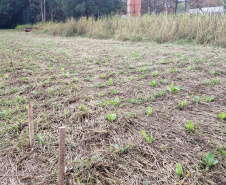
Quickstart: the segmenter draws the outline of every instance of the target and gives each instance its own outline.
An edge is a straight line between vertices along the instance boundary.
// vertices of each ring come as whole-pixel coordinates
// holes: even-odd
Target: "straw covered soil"
[[[172,184],[215,184],[222,185],[226,184],[226,120],[217,116],[222,113],[226,113],[226,49],[220,48],[186,45],[123,42],[119,41],[58,37],[5,30],[0,32],[0,184],[56,184],[58,171],[58,148],[59,126],[66,125],[65,184],[123,184],[127,185],[136,184],[149,184],[153,185]],[[34,111],[35,137],[35,147],[29,148],[28,121],[28,105],[31,101]],[[205,171],[205,165],[200,165],[204,155],[212,152],[218,163]],[[167,87],[173,83],[181,89],[177,92],[168,92]],[[175,171],[177,163],[182,164],[183,173],[180,178]],[[194,125],[194,130],[190,131],[185,127],[190,119]],[[116,119],[109,122],[107,114],[116,114]],[[151,138],[149,142],[145,140],[142,131]],[[187,105],[178,105],[185,100]],[[205,101],[212,96],[212,101]]]

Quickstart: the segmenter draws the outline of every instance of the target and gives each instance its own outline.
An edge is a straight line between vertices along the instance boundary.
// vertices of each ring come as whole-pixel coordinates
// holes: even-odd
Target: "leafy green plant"
[[[120,70],[120,74],[124,74],[124,70]]]
[[[54,89],[53,88],[49,88],[49,92],[51,95],[54,91]]]
[[[139,71],[143,73],[146,72],[147,68],[146,67],[144,68],[140,68]]]
[[[112,114],[108,113],[107,116],[108,120],[113,123],[113,122],[116,118],[117,117],[116,114]]]
[[[42,93],[40,92],[42,91],[33,91],[32,94],[34,94],[36,96]]]
[[[114,94],[118,91],[115,89],[110,89],[110,91],[113,95]]]
[[[102,93],[98,93],[98,97],[101,97],[105,95]]]
[[[215,75],[215,71],[213,70],[211,71],[210,72],[211,75]]]
[[[128,101],[133,104],[137,102],[136,101],[135,99],[129,99]]]
[[[158,72],[153,72],[152,75],[154,77],[158,75]]]
[[[74,83],[78,81],[78,78],[74,77],[73,76],[73,81]]]
[[[134,80],[136,78],[134,76],[130,76],[130,80]]]
[[[113,85],[113,79],[111,77],[108,82],[109,87],[110,86]]]
[[[99,82],[99,84],[98,82],[95,86],[94,84],[94,87],[99,87],[100,88],[104,86],[104,84],[103,84]]]
[[[150,82],[151,86],[154,87],[156,86],[156,80],[154,80]]]
[[[187,68],[190,72],[191,70],[191,66],[187,66]]]
[[[183,172],[182,165],[179,163],[177,163],[176,168],[176,174],[180,177],[181,177]]]
[[[99,104],[101,107],[105,107],[107,105],[107,101],[102,101],[104,102],[100,102]]]
[[[201,101],[201,97],[197,96],[194,96],[192,100],[192,102],[196,103],[197,104]]]
[[[16,93],[18,90],[19,89],[15,88],[12,90],[12,93]]]
[[[226,117],[226,113],[222,113],[217,116],[222,120],[224,120]]]
[[[170,87],[168,86],[166,87],[169,92],[172,93],[177,93],[180,89],[180,87],[179,86],[175,86],[174,88],[174,83],[172,82]]]
[[[214,100],[215,96],[213,95],[209,96],[211,97],[206,97],[206,101],[210,102]]]
[[[172,73],[176,73],[177,71],[177,69],[172,69],[170,70]]]
[[[194,130],[194,123],[193,125],[192,121],[189,120],[185,127],[188,128],[186,129],[190,131]]]
[[[93,60],[94,64],[99,64],[101,62],[99,61],[94,60],[94,62]]]
[[[120,102],[120,100],[118,96],[116,96],[114,100],[107,101],[110,102],[108,103],[115,105],[115,106],[119,104]]]
[[[218,162],[218,160],[214,160],[214,154],[212,153],[208,153],[208,154],[203,156],[203,161],[201,161],[201,163],[204,167],[204,172],[208,171],[209,169],[212,165],[216,165]]]
[[[115,148],[119,150],[116,151],[121,151],[123,154],[129,147],[129,145],[124,146],[126,147],[123,147],[119,148],[121,147],[117,144],[115,144]]]
[[[179,105],[181,108],[186,107],[187,103],[187,102],[188,101],[184,100],[180,102]]]
[[[161,82],[163,84],[167,82],[167,80],[165,79],[161,79],[160,83]]]
[[[147,137],[146,132],[144,131],[142,131],[142,134],[146,141],[148,142],[152,142],[153,140],[153,133],[152,131],[150,137]]]
[[[217,85],[219,82],[219,78],[213,78],[212,80],[212,84],[215,85]]]
[[[147,113],[148,117],[150,115],[152,115],[152,108],[150,107],[148,107],[148,111]]]

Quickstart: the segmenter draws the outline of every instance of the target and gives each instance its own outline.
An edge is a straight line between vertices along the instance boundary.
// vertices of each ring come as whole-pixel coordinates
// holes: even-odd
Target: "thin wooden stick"
[[[65,127],[60,127],[59,130],[59,135],[60,133],[59,138],[59,162],[58,160],[59,164],[58,180],[58,185],[63,185],[64,183],[64,176],[65,166],[64,162],[65,152]]]
[[[28,108],[28,115],[29,129],[30,144],[31,147],[33,147],[35,143],[34,140],[34,131],[33,116],[33,111],[31,103],[29,103]]]

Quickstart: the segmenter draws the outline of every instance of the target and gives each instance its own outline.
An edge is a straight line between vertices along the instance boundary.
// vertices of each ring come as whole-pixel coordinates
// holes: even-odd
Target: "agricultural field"
[[[180,45],[171,43],[161,44],[146,42],[127,42],[81,38],[51,36],[46,34],[28,33],[17,31],[1,30],[0,36],[0,181],[2,185],[9,184],[56,184],[58,171],[58,147],[59,127],[65,125],[66,129],[65,184],[122,184],[126,185],[135,184],[156,185],[169,184],[200,185],[213,184],[221,185],[226,184],[226,48],[191,45]],[[31,101],[34,111],[35,137],[35,146],[31,149],[29,145],[28,122],[28,105]]]

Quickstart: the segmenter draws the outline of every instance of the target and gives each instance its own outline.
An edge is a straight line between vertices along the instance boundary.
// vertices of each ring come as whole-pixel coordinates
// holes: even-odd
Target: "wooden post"
[[[33,147],[35,143],[34,140],[34,130],[33,115],[33,111],[31,103],[29,103],[28,108],[28,115],[29,129],[29,134],[30,142],[30,146]]]
[[[64,183],[64,176],[65,166],[64,162],[65,152],[65,127],[60,127],[59,130],[59,162],[58,160],[59,164],[58,180],[58,185],[63,185]]]

